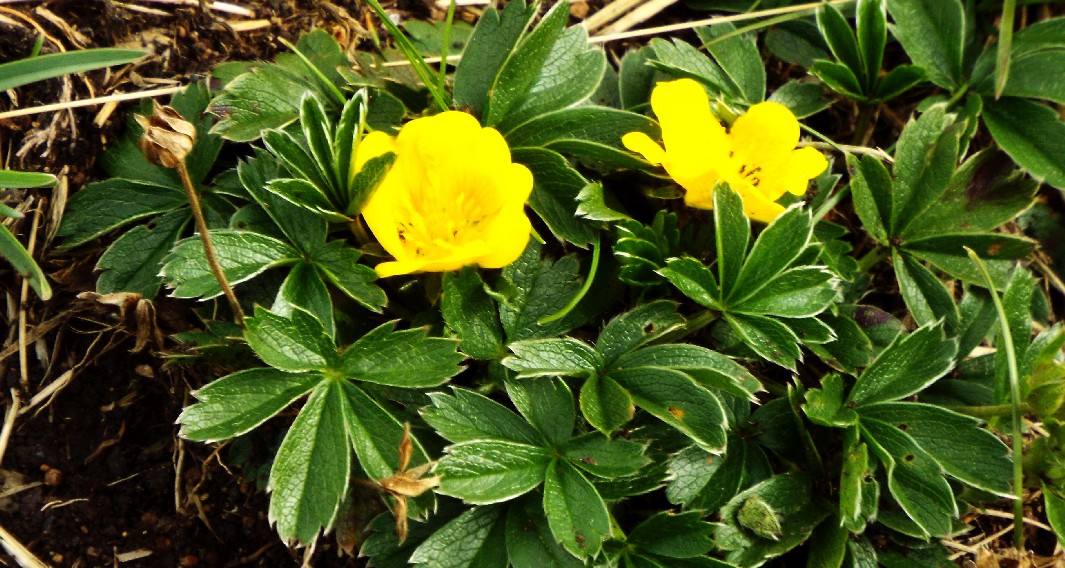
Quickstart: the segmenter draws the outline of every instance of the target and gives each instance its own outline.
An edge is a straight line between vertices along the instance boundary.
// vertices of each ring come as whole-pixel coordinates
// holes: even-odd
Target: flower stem
[[[592,244],[593,250],[591,265],[587,276],[582,286],[568,304],[556,313],[546,316],[536,322],[540,325],[544,325],[561,319],[570,313],[580,302],[585,296],[590,289],[597,273],[601,251],[600,238],[598,233],[597,233]]]
[[[1002,342],[1006,353],[1010,391],[1011,423],[1011,434],[1013,449],[1013,480],[1015,496],[1014,507],[1014,546],[1019,551],[1024,551],[1023,466],[1022,455],[1023,447],[1022,424],[1022,407],[1019,371],[1012,335],[1004,306],[984,263],[972,249],[965,247],[967,254],[982,274],[991,296],[999,319]]]
[[[873,113],[875,109],[874,105],[861,104],[854,132],[853,131],[851,145],[864,146],[867,140],[872,120]]]
[[[185,161],[180,161],[176,168],[187,196],[204,249],[206,259],[210,268],[231,306],[236,322],[243,327],[244,323],[244,315],[242,310],[233,290],[226,279],[215,252],[202,210],[201,204],[193,183],[189,175]]]

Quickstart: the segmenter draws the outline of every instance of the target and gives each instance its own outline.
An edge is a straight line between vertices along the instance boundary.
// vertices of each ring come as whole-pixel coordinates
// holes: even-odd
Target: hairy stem
[[[209,266],[231,306],[236,321],[240,326],[244,327],[244,314],[232,288],[229,284],[223,272],[214,249],[202,210],[201,204],[193,183],[189,175],[185,161],[180,161],[176,168],[185,190],[205,252],[205,256]]]

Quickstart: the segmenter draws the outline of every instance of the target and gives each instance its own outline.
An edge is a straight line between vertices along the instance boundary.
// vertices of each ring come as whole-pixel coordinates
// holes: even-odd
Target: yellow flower
[[[498,268],[510,264],[521,255],[530,238],[531,224],[523,209],[533,186],[532,173],[524,166],[512,163],[509,148],[501,135],[493,128],[484,128],[468,113],[449,111],[437,115],[413,120],[402,128],[395,141],[396,161],[362,212],[367,224],[384,248],[397,259],[376,266],[380,277],[417,272],[444,272],[475,264],[488,268]]]
[[[685,202],[693,207],[711,210],[713,190],[721,182],[728,183],[743,199],[745,212],[750,218],[769,223],[785,209],[775,201],[788,192],[797,195],[805,194],[809,180],[821,173],[827,166],[827,161],[817,150],[808,147],[796,149],[800,132],[799,123],[788,108],[777,103],[765,102],[752,105],[747,113],[737,118],[728,133],[713,113],[707,95],[698,82],[689,79],[657,83],[651,97],[651,106],[661,126],[664,148],[643,133],[633,132],[623,136],[623,144],[629,149],[640,154],[652,164],[661,165],[675,182],[685,189]]]

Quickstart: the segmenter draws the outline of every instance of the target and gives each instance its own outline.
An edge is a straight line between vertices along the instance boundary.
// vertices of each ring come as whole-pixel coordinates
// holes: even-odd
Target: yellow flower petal
[[[691,79],[682,79],[675,81],[658,83],[651,95],[651,106],[661,126],[666,159],[662,161],[670,175],[696,179],[712,167],[713,162],[724,158],[727,147],[727,140],[725,130],[711,111],[709,100],[705,91],[699,83]]]
[[[632,132],[622,136],[622,144],[631,151],[641,154],[647,161],[653,165],[660,165],[666,160],[666,153],[659,144],[655,142],[646,134],[642,132]]]
[[[367,161],[390,152],[395,152],[395,144],[393,138],[384,132],[379,131],[375,131],[367,134],[362,138],[357,148],[354,157],[354,163],[353,174],[361,170]]]
[[[731,149],[735,161],[764,169],[776,166],[784,162],[799,140],[800,130],[799,124],[793,113],[786,106],[773,102],[764,102],[753,105],[747,112],[736,119],[729,133],[732,143]]]
[[[772,200],[768,199],[760,192],[750,186],[740,186],[735,188],[743,201],[744,213],[750,218],[759,222],[768,223],[772,221],[782,213],[786,208]]]
[[[470,115],[455,110],[411,121],[402,128],[396,139],[397,160],[363,212],[367,224],[380,243],[397,260],[379,264],[376,271],[382,277],[415,272],[438,272],[455,270],[473,264],[495,268],[511,263],[519,257],[530,239],[531,225],[523,209],[533,187],[532,173],[524,166],[512,163],[506,140],[494,129],[484,128]]]

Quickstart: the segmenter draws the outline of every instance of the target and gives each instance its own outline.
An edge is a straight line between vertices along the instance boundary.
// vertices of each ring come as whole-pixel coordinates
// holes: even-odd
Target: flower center
[[[423,255],[430,251],[454,251],[473,241],[482,240],[484,222],[495,215],[498,211],[485,208],[486,200],[475,184],[458,182],[452,187],[441,187],[441,185],[452,185],[446,181],[441,184],[431,182],[420,191],[407,194],[402,205],[404,212],[400,217],[398,232],[399,240],[417,255]]]

